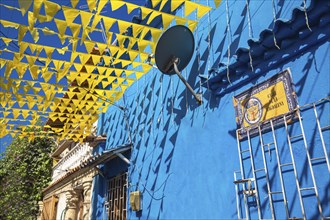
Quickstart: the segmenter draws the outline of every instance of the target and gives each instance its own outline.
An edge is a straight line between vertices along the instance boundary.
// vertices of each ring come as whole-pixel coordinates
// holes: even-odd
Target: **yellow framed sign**
[[[275,119],[282,115],[292,111],[296,108],[298,104],[295,91],[293,85],[290,70],[286,69],[270,78],[233,97],[233,101],[236,115],[236,120],[237,126],[240,130],[239,134],[241,138],[245,137],[247,129],[252,129],[259,125],[263,124],[271,119]],[[274,120],[274,124],[277,125],[283,123],[283,120]],[[267,129],[267,126],[263,126],[262,130]],[[251,132],[255,133],[256,131]]]

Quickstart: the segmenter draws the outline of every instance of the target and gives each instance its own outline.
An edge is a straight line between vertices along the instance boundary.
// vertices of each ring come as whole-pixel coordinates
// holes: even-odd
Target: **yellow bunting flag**
[[[41,7],[44,1],[45,0],[34,0],[33,9],[33,14],[35,18],[38,18],[40,10]]]
[[[70,0],[71,2],[72,8],[75,8],[79,1],[80,0]]]
[[[65,6],[62,6],[63,13],[68,26],[70,26],[70,28],[73,22],[79,14],[79,11]]]
[[[47,21],[51,21],[59,10],[61,9],[61,6],[60,5],[53,2],[48,1],[44,1],[45,11]]]
[[[96,2],[98,1],[94,0],[87,0],[88,7],[91,13],[92,12],[96,9]]]
[[[165,13],[162,14],[162,19],[163,29],[166,30],[172,21],[173,21],[174,17]]]
[[[197,9],[199,4],[189,1],[186,1],[185,4],[185,14],[184,12],[185,17],[188,17],[191,13]]]
[[[202,5],[199,5],[198,7],[197,18],[200,19],[202,17],[211,10],[211,7],[206,6]]]
[[[18,0],[19,6],[21,10],[22,15],[24,16],[26,12],[27,12],[31,5],[33,1],[34,0]]]
[[[214,0],[214,1],[216,8],[218,8],[222,0]]]
[[[123,1],[110,1],[112,11],[114,11],[120,8],[124,5],[125,5],[125,2]]]
[[[174,0],[176,1],[171,1],[171,12],[172,12],[177,9],[180,5],[182,5],[185,0]]]
[[[100,14],[105,5],[108,3],[108,0],[100,0],[98,4],[97,10],[97,14]]]

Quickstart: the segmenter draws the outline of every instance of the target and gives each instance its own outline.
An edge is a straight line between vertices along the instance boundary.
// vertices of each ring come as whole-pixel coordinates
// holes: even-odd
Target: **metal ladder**
[[[241,179],[238,180],[236,175],[237,171],[235,172],[234,173],[234,182],[236,189],[236,197],[238,197],[238,188],[237,184],[242,184],[244,203],[246,219],[249,219],[249,208],[247,203],[248,197],[254,196],[256,200],[258,215],[258,219],[261,219],[261,213],[259,197],[258,192],[258,185],[256,179],[256,172],[260,172],[260,169],[256,170],[255,171],[253,154],[250,137],[250,132],[251,131],[247,130],[248,145],[248,149],[242,150],[241,145],[241,143],[238,137],[239,137],[239,130],[236,131],[237,141],[238,151],[239,155],[240,169]],[[242,154],[246,154],[244,153],[249,153],[250,160],[251,164],[252,177],[248,178],[245,177],[245,173],[243,167],[243,165]],[[238,212],[238,218],[241,219],[239,210],[237,210]],[[248,183],[248,190],[246,190],[245,184]],[[254,189],[252,185],[252,183],[254,185]]]
[[[290,155],[292,159],[293,164],[292,164],[294,171],[296,185],[300,202],[302,214],[304,219],[306,219],[305,207],[304,204],[301,193],[303,191],[314,191],[318,206],[319,213],[321,218],[323,219],[323,213],[318,191],[316,182],[313,169],[312,159],[309,152],[305,134],[301,116],[300,111],[300,109],[297,109],[296,113],[299,121],[299,125],[301,130],[301,134],[294,136],[290,136],[288,127],[287,116],[285,115],[283,116],[285,127],[290,153]],[[296,168],[295,161],[292,148],[292,140],[296,139],[298,138],[302,138],[303,140],[304,146],[306,153],[309,167],[311,176],[312,178],[313,185],[314,186],[310,187],[301,188],[300,185]],[[319,158],[314,158],[315,161],[315,159],[319,160]]]
[[[277,194],[282,194],[284,202],[285,212],[286,212],[286,216],[289,220],[289,213],[286,195],[285,189],[282,172],[282,167],[290,165],[289,163],[285,164],[281,164],[280,158],[279,155],[277,142],[276,138],[275,133],[273,122],[271,119],[270,121],[271,130],[272,134],[273,141],[274,142],[265,144],[264,145],[262,132],[260,126],[258,126],[259,135],[262,152],[263,161],[266,180],[267,189],[269,200],[271,211],[272,219],[275,219],[275,214],[273,204],[273,200],[272,195]],[[268,174],[268,168],[265,153],[265,149],[263,149],[267,146],[268,148],[274,145],[275,150],[276,158],[278,166],[279,178],[280,176],[281,191],[271,191],[271,189]]]

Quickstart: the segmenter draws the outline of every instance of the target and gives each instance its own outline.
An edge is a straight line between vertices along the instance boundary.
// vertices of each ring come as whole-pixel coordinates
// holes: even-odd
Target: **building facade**
[[[99,134],[107,134],[106,144],[96,148],[94,152],[102,152],[132,143],[132,149],[125,154],[129,164],[118,157],[102,165],[103,176],[97,175],[93,178],[92,211],[91,219],[114,219],[118,216],[129,219],[234,219],[241,218],[278,219],[293,218],[320,219],[330,216],[329,195],[330,178],[329,170],[329,3],[321,0],[307,1],[224,1],[219,6],[201,19],[194,33],[195,47],[193,58],[182,74],[197,93],[202,94],[203,102],[200,106],[178,77],[165,75],[155,68],[126,90],[124,98],[116,104],[125,108],[111,106],[99,121]],[[135,211],[128,198],[131,192],[141,192],[141,210]],[[110,194],[118,187],[127,192],[115,198],[115,208]],[[127,175],[127,182],[114,187],[113,182],[119,179],[124,180]],[[215,8],[213,1],[204,1],[200,3]],[[262,107],[251,98],[261,96]],[[185,14],[185,8],[181,7],[175,12],[179,15]],[[127,198],[126,205],[121,205],[121,197]],[[279,79],[285,74],[287,81]]]
[[[202,105],[198,103],[176,75],[168,76],[154,68],[127,89],[121,100],[114,105],[110,105],[106,113],[102,113],[98,121],[98,135],[104,137],[104,141],[88,149],[88,161],[80,160],[78,169],[62,178],[59,174],[77,160],[63,157],[54,168],[54,181],[44,192],[44,209],[49,206],[47,214],[62,220],[62,210],[66,210],[65,219],[261,219],[323,219],[330,217],[329,194],[330,189],[329,140],[330,84],[329,47],[330,31],[329,2],[321,0],[235,1],[223,0],[217,8],[214,1],[207,0],[199,2],[213,8],[207,15],[200,19],[196,29],[193,33],[195,41],[194,54],[189,64],[182,72],[183,76],[197,93],[202,95]],[[178,15],[188,14],[183,6],[174,11]],[[194,12],[187,16],[195,19],[199,16]],[[164,8],[171,6],[169,2]]]

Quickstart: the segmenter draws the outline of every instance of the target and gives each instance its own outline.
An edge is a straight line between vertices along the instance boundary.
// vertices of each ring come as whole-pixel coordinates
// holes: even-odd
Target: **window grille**
[[[251,129],[247,131],[247,136],[244,140],[239,138],[239,128],[236,133],[240,170],[234,172],[234,178],[238,219],[247,219],[252,218],[251,211],[261,219],[269,218],[276,219],[279,211],[284,212],[287,219],[308,218],[306,211],[306,206],[313,206],[321,218],[327,218],[324,214],[324,209],[327,204],[322,204],[319,192],[321,187],[317,184],[321,179],[317,179],[316,173],[320,176],[329,176],[330,170],[329,158],[327,150],[329,143],[324,140],[329,140],[330,133],[329,118],[330,96],[315,103],[309,104],[298,108],[294,111],[282,116],[283,124],[276,124],[274,118],[257,126],[253,129],[257,128],[258,132],[251,133]],[[305,202],[306,197],[313,197],[314,204]],[[270,208],[267,210],[262,202],[267,201]],[[296,206],[295,213],[292,213],[293,207]],[[262,127],[268,127],[268,130],[263,130]],[[320,175],[319,169],[322,169],[322,175]],[[289,196],[292,200],[287,200]],[[263,192],[263,196],[259,195]],[[300,213],[296,213],[298,209]]]
[[[112,220],[126,220],[127,202],[127,173],[124,173],[110,179],[108,183],[107,200],[107,210],[109,218],[107,219]]]

